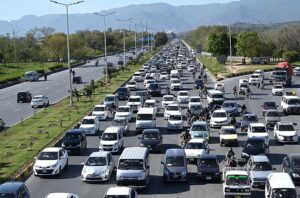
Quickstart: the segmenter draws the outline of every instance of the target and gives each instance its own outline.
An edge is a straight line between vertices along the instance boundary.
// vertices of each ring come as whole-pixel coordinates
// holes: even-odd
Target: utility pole
[[[12,29],[13,40],[14,46],[14,62],[17,63],[17,58],[16,45],[16,35],[14,34],[16,34],[14,29]]]
[[[144,49],[144,33],[143,35],[144,29],[143,28],[143,24],[141,24],[142,36],[142,53]]]
[[[103,17],[104,21],[104,37],[105,53],[105,60],[106,76],[106,83],[108,83],[108,74],[107,59],[107,46],[106,42],[107,44],[106,31],[107,31],[106,28],[106,16],[111,15],[115,13],[115,11],[113,12],[105,14],[95,13],[93,14]]]
[[[233,72],[232,69],[232,41],[231,28],[229,24],[229,28],[230,42],[230,60],[231,74]]]

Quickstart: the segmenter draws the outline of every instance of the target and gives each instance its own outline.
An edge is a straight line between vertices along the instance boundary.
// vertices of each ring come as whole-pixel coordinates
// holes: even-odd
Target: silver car
[[[222,106],[221,108],[226,111],[228,115],[233,116],[237,116],[239,114],[238,107],[237,103],[234,101],[225,101]]]
[[[241,131],[245,132],[246,130],[247,132],[247,129],[250,123],[256,123],[258,122],[258,118],[256,114],[250,113],[246,113],[248,114],[244,114],[241,120]]]
[[[123,135],[128,134],[130,129],[129,124],[129,122],[127,118],[125,117],[116,117],[118,118],[114,118],[111,123],[110,125],[113,126],[121,127],[122,131],[123,131]]]
[[[279,112],[277,111],[279,110],[268,110],[265,114],[265,123],[267,127],[273,127],[276,123],[281,121],[281,117]]]

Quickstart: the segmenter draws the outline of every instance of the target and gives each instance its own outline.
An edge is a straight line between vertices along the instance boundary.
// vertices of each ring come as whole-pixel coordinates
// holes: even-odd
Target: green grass
[[[207,68],[214,76],[217,76],[218,73],[228,73],[228,71],[225,65],[221,64],[218,63],[215,57],[211,57],[199,55],[198,58]]]
[[[4,64],[0,64],[0,83],[7,80],[12,78],[19,77],[23,78],[26,71],[39,70],[49,71],[49,67],[54,66],[59,64],[61,63],[53,62],[48,62],[44,63],[9,63],[5,65]],[[67,65],[65,64],[64,64],[65,66]]]
[[[25,165],[31,163],[36,155],[45,147],[49,145],[62,136],[65,131],[71,128],[82,119],[82,117],[94,107],[93,106],[102,102],[106,94],[113,92],[136,71],[140,68],[143,63],[150,58],[152,54],[147,54],[139,60],[138,64],[134,65],[128,66],[128,70],[118,72],[115,78],[111,78],[111,83],[105,87],[99,88],[97,89],[91,98],[81,97],[81,100],[77,102],[75,98],[75,107],[70,110],[69,103],[69,99],[67,98],[56,104],[38,113],[32,117],[8,129],[4,132],[0,133],[0,181],[4,181],[13,177],[13,175]],[[41,131],[45,131],[48,133],[41,133]]]

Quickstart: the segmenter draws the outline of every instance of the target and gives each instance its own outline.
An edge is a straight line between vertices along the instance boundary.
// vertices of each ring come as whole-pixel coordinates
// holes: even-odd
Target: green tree
[[[48,49],[50,57],[59,62],[62,59],[66,58],[66,51],[67,53],[66,46],[66,35],[63,33],[57,33],[50,36],[49,37],[46,41],[45,43],[47,51]]]
[[[166,44],[168,41],[168,37],[166,33],[164,32],[160,32],[156,33],[154,37],[155,41],[155,45],[158,46],[160,46]]]
[[[257,32],[242,32],[238,35],[237,42],[237,51],[239,55],[252,58],[256,56],[259,56],[259,52],[260,46],[261,43],[259,38]]]
[[[211,33],[208,38],[208,51],[212,53],[214,57],[215,56],[219,56],[223,55],[228,56],[229,54],[229,50],[230,48],[228,35],[224,32],[220,33]]]
[[[292,63],[298,61],[299,59],[300,54],[298,52],[294,51],[287,51],[283,53],[283,56],[284,60],[285,60],[290,63]]]

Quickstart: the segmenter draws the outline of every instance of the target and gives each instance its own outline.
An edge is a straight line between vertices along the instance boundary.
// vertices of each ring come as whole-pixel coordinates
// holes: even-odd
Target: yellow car
[[[236,128],[233,126],[223,126],[220,131],[219,133],[220,135],[220,146],[227,145],[231,145],[238,146],[238,138]]]

